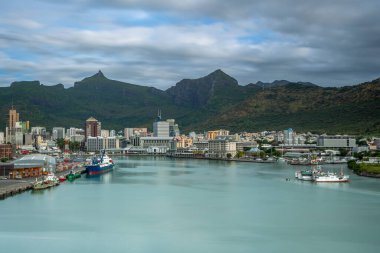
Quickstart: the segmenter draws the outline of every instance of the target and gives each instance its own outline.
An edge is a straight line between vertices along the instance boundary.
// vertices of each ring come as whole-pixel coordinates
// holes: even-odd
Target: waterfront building
[[[230,136],[219,136],[214,139],[209,141],[208,153],[208,157],[215,158],[227,158],[229,153],[233,158],[235,156],[237,152],[236,147],[236,141]]]
[[[141,147],[146,149],[150,147],[167,147],[167,150],[175,150],[176,148],[176,140],[172,137],[140,137],[140,145]]]
[[[209,141],[205,140],[201,141],[195,141],[193,142],[193,146],[196,147],[197,150],[208,150],[209,145]]]
[[[208,131],[207,134],[207,138],[208,140],[212,140],[216,138],[218,136],[228,136],[230,132],[229,131],[229,130],[220,129],[218,130]]]
[[[0,161],[0,177],[9,177],[9,173],[14,169],[14,164],[12,163],[1,163]]]
[[[99,151],[105,148],[104,145],[104,138],[100,136],[92,137],[94,136],[88,136],[86,140],[86,147],[88,152],[92,152]]]
[[[86,120],[85,129],[85,137],[96,137],[101,136],[101,122],[100,122],[93,117],[90,117],[90,118]]]
[[[65,128],[61,127],[53,127],[52,132],[52,139],[55,140],[60,139],[64,139],[65,137]]]
[[[42,176],[42,172],[56,172],[56,158],[46,155],[36,154],[31,155],[27,155],[13,162],[15,167],[9,173],[9,178],[15,178],[19,176],[23,178],[28,177],[33,177]]]
[[[187,148],[192,146],[193,144],[193,139],[184,135],[182,135],[177,137],[176,138],[176,142],[177,148]]]
[[[130,142],[132,146],[136,147],[140,147],[140,139],[141,137],[137,135],[135,136],[130,137]]]
[[[169,122],[165,121],[157,121],[153,123],[153,137],[169,137]]]
[[[253,148],[257,148],[258,146],[257,142],[255,141],[248,141],[244,142],[236,142],[236,151],[245,151],[249,150]]]
[[[335,148],[339,149],[340,148],[344,148],[350,150],[357,146],[356,141],[356,140],[353,136],[343,135],[335,135],[331,136],[327,135],[322,135],[318,137],[317,142],[317,146],[321,148]]]

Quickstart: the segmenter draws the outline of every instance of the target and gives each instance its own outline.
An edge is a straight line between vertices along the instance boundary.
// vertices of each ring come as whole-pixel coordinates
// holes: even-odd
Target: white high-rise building
[[[153,127],[154,137],[169,137],[169,122],[163,121],[157,121],[153,123]]]
[[[153,137],[169,137],[170,135],[170,123],[167,121],[162,121],[161,117],[161,113],[159,109],[158,114],[156,121],[153,124]]]
[[[61,127],[54,127],[52,130],[52,139],[55,140],[60,139],[64,139],[65,137],[65,128]]]
[[[4,144],[5,142],[5,137],[4,132],[0,132],[0,144]]]
[[[290,129],[284,130],[284,144],[289,145],[293,145],[294,143],[294,132],[292,128],[288,128]]]

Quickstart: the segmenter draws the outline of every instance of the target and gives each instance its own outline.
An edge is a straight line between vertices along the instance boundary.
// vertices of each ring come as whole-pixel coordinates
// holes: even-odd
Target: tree
[[[56,140],[56,144],[62,151],[64,148],[65,142],[66,141],[62,138]]]
[[[69,147],[71,151],[78,151],[80,148],[80,142],[74,141],[73,141],[69,143]]]
[[[227,153],[227,158],[230,159],[231,159],[232,155],[231,153]]]
[[[244,152],[242,151],[238,151],[236,155],[237,158],[240,158],[244,156]]]

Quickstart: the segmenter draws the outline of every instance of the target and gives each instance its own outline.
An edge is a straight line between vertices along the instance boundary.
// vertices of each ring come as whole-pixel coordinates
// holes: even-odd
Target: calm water
[[[283,164],[261,164],[192,160],[172,160],[164,158],[152,158],[127,157],[118,159],[116,169],[111,173],[95,178],[82,178],[72,183],[67,182],[58,187],[37,193],[27,192],[0,202],[0,252],[39,252],[152,252],[156,253],[201,252],[347,252],[380,252],[380,180],[351,176],[352,180],[349,184],[317,184],[292,180],[296,168]]]

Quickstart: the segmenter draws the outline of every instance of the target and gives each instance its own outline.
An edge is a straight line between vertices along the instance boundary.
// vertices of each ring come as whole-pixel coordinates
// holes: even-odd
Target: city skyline
[[[62,83],[67,87],[100,69],[113,79],[165,89],[173,85],[183,78],[197,78],[217,69],[222,69],[233,76],[243,85],[256,81],[270,82],[281,79],[292,81],[308,81],[323,86],[333,86],[350,85],[379,78],[380,63],[377,58],[379,37],[377,11],[380,5],[377,1],[358,2],[354,1],[280,1],[267,1],[263,3],[259,1],[195,1],[180,3],[169,1],[96,1],[68,1],[57,3],[41,0],[26,1],[18,0],[2,4],[4,14],[0,19],[0,86],[8,86],[13,81],[38,80],[47,85]]]

